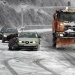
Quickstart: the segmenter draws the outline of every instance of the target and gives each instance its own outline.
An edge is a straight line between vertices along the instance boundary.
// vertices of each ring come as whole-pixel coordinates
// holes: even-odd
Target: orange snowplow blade
[[[64,47],[68,46],[67,47],[71,45],[74,45],[75,43],[75,38],[57,38],[56,44],[56,48]]]

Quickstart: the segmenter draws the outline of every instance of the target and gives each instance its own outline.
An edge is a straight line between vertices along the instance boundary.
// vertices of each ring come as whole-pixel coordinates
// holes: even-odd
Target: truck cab
[[[65,44],[71,44],[71,43],[74,44],[74,42],[72,42],[71,41],[72,39],[74,41],[75,35],[75,9],[66,9],[64,10],[59,10],[54,13],[53,18],[52,32],[53,36],[53,46],[55,47],[61,45],[62,47],[63,43],[64,45],[66,40],[67,43]],[[70,42],[69,41],[70,39]]]

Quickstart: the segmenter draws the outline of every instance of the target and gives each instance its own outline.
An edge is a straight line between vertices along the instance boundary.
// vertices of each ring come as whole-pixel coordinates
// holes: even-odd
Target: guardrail
[[[26,25],[23,27],[21,27],[21,30],[25,30],[36,29],[47,29],[48,27],[48,29],[53,27],[50,25]]]

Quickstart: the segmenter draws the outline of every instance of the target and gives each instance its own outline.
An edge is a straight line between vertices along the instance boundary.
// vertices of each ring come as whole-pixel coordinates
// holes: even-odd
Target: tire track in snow
[[[8,61],[12,59],[12,58],[10,59],[4,60],[2,61],[6,68],[14,75],[18,75],[18,73],[11,67],[10,66],[8,63]],[[13,58],[13,59],[14,59],[15,58]]]
[[[60,75],[54,71],[53,70],[48,68],[39,62],[41,62],[41,61],[45,59],[39,59],[35,61],[33,61],[33,62],[40,66],[40,67],[53,74],[54,75]]]
[[[8,61],[12,59],[12,58],[10,59],[4,60],[2,61],[6,68],[14,75],[18,75],[16,71],[11,67],[10,66],[8,63]],[[13,59],[14,59],[15,58],[13,58]]]
[[[72,56],[67,53],[63,53],[63,54],[66,59],[71,65],[74,69],[75,67],[75,57]]]

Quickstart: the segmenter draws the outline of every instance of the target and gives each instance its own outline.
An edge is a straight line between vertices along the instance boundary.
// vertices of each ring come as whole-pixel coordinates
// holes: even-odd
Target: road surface
[[[52,37],[51,32],[48,32],[41,35],[41,42],[40,47],[38,51],[26,51],[22,50],[18,51],[9,51],[8,48],[8,43],[2,43],[0,40],[0,75],[75,75],[75,50],[74,48],[70,48],[60,49],[59,50],[52,47]]]

